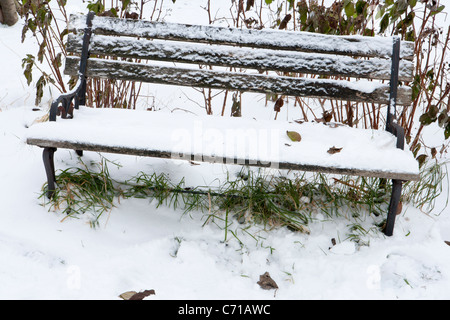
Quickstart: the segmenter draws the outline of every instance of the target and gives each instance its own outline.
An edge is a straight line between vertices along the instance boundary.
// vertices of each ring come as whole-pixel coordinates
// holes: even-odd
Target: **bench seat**
[[[197,116],[185,113],[173,113],[115,109],[97,109],[81,106],[72,120],[40,123],[32,126],[28,131],[27,143],[38,146],[134,155],[233,164],[300,170],[404,180],[419,180],[418,164],[410,151],[397,148],[395,136],[384,130],[371,130],[352,128],[344,125],[315,123],[301,123],[293,122],[210,116]],[[286,131],[295,131],[301,135],[301,142],[295,142],[288,137]],[[341,149],[338,153],[327,152],[333,147]]]

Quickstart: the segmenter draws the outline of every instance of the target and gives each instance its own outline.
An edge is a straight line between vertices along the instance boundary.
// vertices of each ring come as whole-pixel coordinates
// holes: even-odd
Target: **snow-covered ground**
[[[450,207],[443,211],[448,191],[448,184],[436,205],[436,214],[426,214],[410,206],[404,206],[402,214],[397,219],[394,236],[388,238],[375,231],[365,238],[369,245],[358,246],[347,238],[349,220],[342,217],[334,219],[319,218],[309,226],[310,235],[296,233],[283,229],[265,231],[258,225],[244,230],[236,221],[229,228],[235,235],[228,233],[226,242],[224,229],[213,223],[202,226],[206,217],[201,212],[184,215],[182,211],[159,206],[147,199],[126,199],[101,218],[98,228],[90,228],[88,214],[77,219],[65,219],[62,213],[50,211],[39,197],[45,178],[40,149],[26,144],[24,138],[32,122],[45,113],[45,102],[51,98],[46,92],[42,111],[32,111],[34,103],[34,88],[28,87],[22,74],[21,59],[28,53],[36,53],[36,45],[31,37],[22,45],[20,39],[23,20],[12,27],[0,26],[0,291],[0,299],[118,299],[122,292],[154,289],[156,294],[146,299],[450,299],[450,246],[443,241],[450,241]],[[192,166],[188,163],[107,155],[108,159],[121,163],[124,167],[112,170],[115,178],[127,177],[144,169],[168,173],[177,181],[184,176],[191,183],[211,183],[225,168],[211,165]],[[171,9],[165,20],[189,23],[200,23],[197,7],[207,1],[177,0],[175,5],[167,0],[167,7]],[[60,169],[80,164],[72,151],[59,150],[56,154],[56,167]],[[264,272],[269,272],[279,287],[277,291],[261,289],[257,283]],[[186,98],[179,90],[163,98],[156,96],[156,101],[166,105]],[[71,11],[85,11],[81,1],[69,1]],[[100,160],[98,154],[86,152],[84,162]],[[336,245],[332,247],[331,238],[336,239]]]

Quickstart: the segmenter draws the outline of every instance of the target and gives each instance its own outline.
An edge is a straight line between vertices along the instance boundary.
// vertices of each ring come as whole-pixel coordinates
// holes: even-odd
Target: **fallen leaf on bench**
[[[330,148],[327,152],[330,154],[333,154],[338,153],[344,148],[337,148],[334,146]]]
[[[287,134],[290,139],[295,142],[300,142],[301,140],[301,136],[298,132],[292,131],[286,131]]]
[[[122,293],[119,297],[125,300],[141,300],[146,297],[150,295],[155,295],[155,290],[151,289],[152,290],[145,290],[142,292],[129,291]]]
[[[262,289],[269,290],[274,289],[278,289],[278,287],[275,281],[271,278],[269,273],[267,272],[266,272],[262,275],[260,275],[260,280],[256,283],[259,284]]]

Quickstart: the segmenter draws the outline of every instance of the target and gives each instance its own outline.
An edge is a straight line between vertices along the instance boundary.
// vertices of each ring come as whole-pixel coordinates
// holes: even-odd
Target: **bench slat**
[[[172,153],[167,151],[142,149],[137,149],[129,147],[118,147],[68,141],[57,141],[51,140],[31,138],[27,140],[27,144],[43,147],[50,147],[74,150],[80,150],[104,153],[112,153],[148,157],[167,159],[173,159]],[[308,165],[285,162],[279,162],[278,168],[284,170],[294,170],[356,176],[403,180],[404,181],[414,181],[419,179],[419,175],[415,174],[406,173],[388,172],[379,170],[373,171],[351,168],[344,168],[330,167],[315,165]],[[224,164],[233,164],[266,168],[270,168],[272,164],[257,160],[241,158],[219,158],[208,156],[201,154],[192,154],[188,155],[184,155],[183,160],[197,161]]]
[[[81,107],[75,113],[73,119],[33,125],[27,132],[27,143],[44,147],[51,147],[162,158],[255,166],[375,177],[408,180],[417,180],[419,176],[418,164],[410,151],[397,149],[395,136],[383,130],[367,130],[341,126],[334,128],[318,123],[307,123],[299,124],[294,122],[210,116],[198,116],[182,113],[171,113],[116,109],[98,109]],[[289,130],[298,132],[302,138],[300,142],[292,142],[285,133]],[[333,146],[343,149],[339,153],[331,154],[326,151]]]
[[[389,100],[389,85],[366,81],[353,82],[322,79],[314,79],[283,77],[276,77],[257,74],[234,73],[217,71],[185,69],[184,68],[166,67],[112,60],[106,60],[92,58],[88,60],[87,76],[91,77],[110,78],[124,80],[193,87],[204,87],[216,89],[223,89],[261,93],[273,93],[283,95],[312,97],[336,99],[350,101],[369,102],[387,104]],[[67,56],[65,73],[74,76],[78,75],[80,57]],[[409,105],[411,101],[411,87],[400,86],[398,90],[397,105]]]
[[[205,45],[167,42],[163,43],[141,39],[117,38],[102,36],[94,36],[91,40],[90,50],[91,54],[163,61],[170,61],[184,63],[255,69],[263,71],[267,70],[310,74],[342,76],[386,80],[390,80],[391,60],[374,58],[369,60],[341,56],[282,51],[263,49],[255,50],[247,48],[225,47],[213,47]],[[399,75],[399,81],[413,81],[413,64],[409,61],[403,60],[400,62]],[[83,36],[70,34],[67,47],[68,52],[81,53],[83,40]]]
[[[95,16],[93,20],[93,33],[100,35],[114,35],[156,39],[216,44],[234,45],[248,47],[267,48],[285,50],[358,56],[363,57],[379,57],[383,58],[392,56],[392,38],[353,36],[333,36],[313,33],[273,30],[263,30],[228,28],[211,26],[191,25],[157,22],[141,20],[123,19],[118,20],[115,18]],[[70,18],[69,31],[77,32],[85,28],[86,17],[82,15],[72,15]],[[402,41],[400,57],[404,59],[412,60],[414,52],[414,42]]]

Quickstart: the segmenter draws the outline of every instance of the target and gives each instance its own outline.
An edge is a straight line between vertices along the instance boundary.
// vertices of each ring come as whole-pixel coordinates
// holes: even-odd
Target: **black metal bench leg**
[[[402,189],[402,181],[400,180],[395,180],[394,178],[393,182],[391,199],[390,201],[388,214],[386,224],[384,232],[387,236],[392,236],[393,234],[394,226],[397,213],[401,195]]]
[[[47,177],[47,196],[50,200],[51,199],[56,189],[55,184],[55,180],[56,180],[55,176],[54,159],[54,154],[57,149],[55,148],[47,147],[49,148],[44,148],[43,155],[43,157],[44,165]]]

